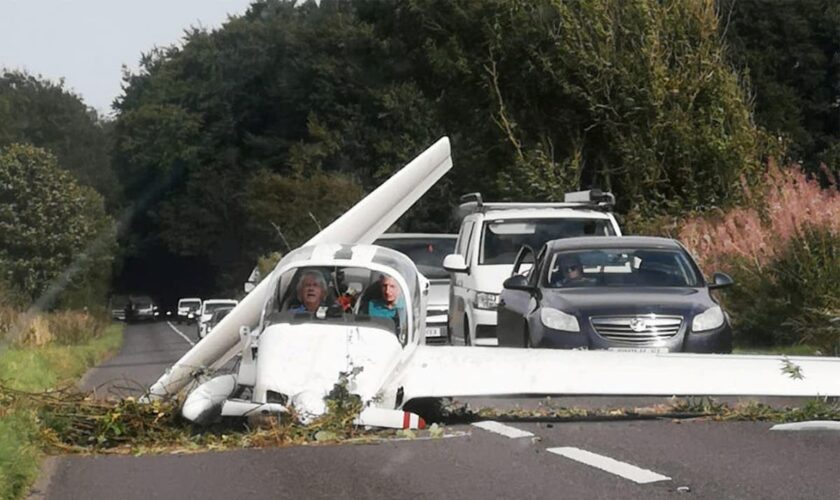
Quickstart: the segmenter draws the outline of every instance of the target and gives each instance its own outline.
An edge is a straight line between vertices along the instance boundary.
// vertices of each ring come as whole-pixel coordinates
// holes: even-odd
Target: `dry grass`
[[[95,315],[85,311],[29,312],[22,312],[13,307],[3,306],[0,309],[0,336],[9,340],[14,344],[23,347],[41,347],[49,344],[70,345],[80,344],[100,337],[110,322],[102,315]]]
[[[810,178],[797,167],[780,168],[772,163],[765,175],[764,190],[760,193],[753,193],[744,185],[747,205],[712,216],[701,216],[688,219],[681,224],[677,237],[694,253],[704,271],[709,272],[720,270],[729,271],[734,262],[748,263],[759,271],[788,247],[791,241],[802,235],[806,227],[840,236],[840,192],[834,188],[838,180],[826,169],[826,175],[832,185],[830,189],[824,189],[816,179]]]

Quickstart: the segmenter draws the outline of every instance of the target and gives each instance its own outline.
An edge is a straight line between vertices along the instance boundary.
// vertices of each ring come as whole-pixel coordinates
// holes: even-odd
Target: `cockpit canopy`
[[[421,279],[413,262],[403,254],[387,248],[369,245],[320,245],[296,249],[281,260],[272,275],[274,291],[263,310],[263,324],[322,322],[359,325],[380,328],[395,334],[403,345],[414,340],[419,333]]]

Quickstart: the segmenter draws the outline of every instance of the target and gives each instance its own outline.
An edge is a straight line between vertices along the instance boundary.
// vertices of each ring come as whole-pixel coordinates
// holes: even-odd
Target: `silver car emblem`
[[[640,318],[636,317],[638,318],[633,318],[630,322],[629,326],[632,331],[637,332],[642,332],[646,330],[648,325],[644,318]]]

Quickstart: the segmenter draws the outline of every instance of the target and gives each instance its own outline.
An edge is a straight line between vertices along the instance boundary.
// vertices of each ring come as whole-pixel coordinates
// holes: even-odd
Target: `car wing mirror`
[[[465,273],[469,274],[469,270],[466,264],[463,256],[458,254],[451,254],[446,256],[443,262],[443,266],[445,270],[455,273]]]
[[[522,275],[515,275],[506,279],[503,283],[503,288],[513,290],[523,291],[531,293],[534,291],[534,287],[530,286],[526,277]]]
[[[713,274],[712,283],[708,284],[708,288],[711,290],[716,289],[720,289],[732,286],[734,284],[734,280],[726,273],[717,272]]]

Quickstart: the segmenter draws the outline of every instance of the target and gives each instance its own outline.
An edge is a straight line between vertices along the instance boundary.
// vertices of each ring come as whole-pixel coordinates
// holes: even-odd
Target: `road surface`
[[[617,498],[840,498],[840,431],[779,432],[764,423],[655,420],[623,422],[463,424],[446,426],[447,438],[393,441],[370,445],[327,445],[160,456],[69,456],[53,458],[35,494],[50,499],[249,498]],[[128,326],[122,353],[86,376],[85,385],[99,387],[100,393],[132,393],[154,382],[163,370],[188,349],[191,331],[180,327],[183,337],[165,322]],[[561,406],[580,405],[593,407],[633,405],[633,398],[555,399]],[[537,404],[527,400],[481,400],[471,401],[472,406],[492,405],[503,406]]]

